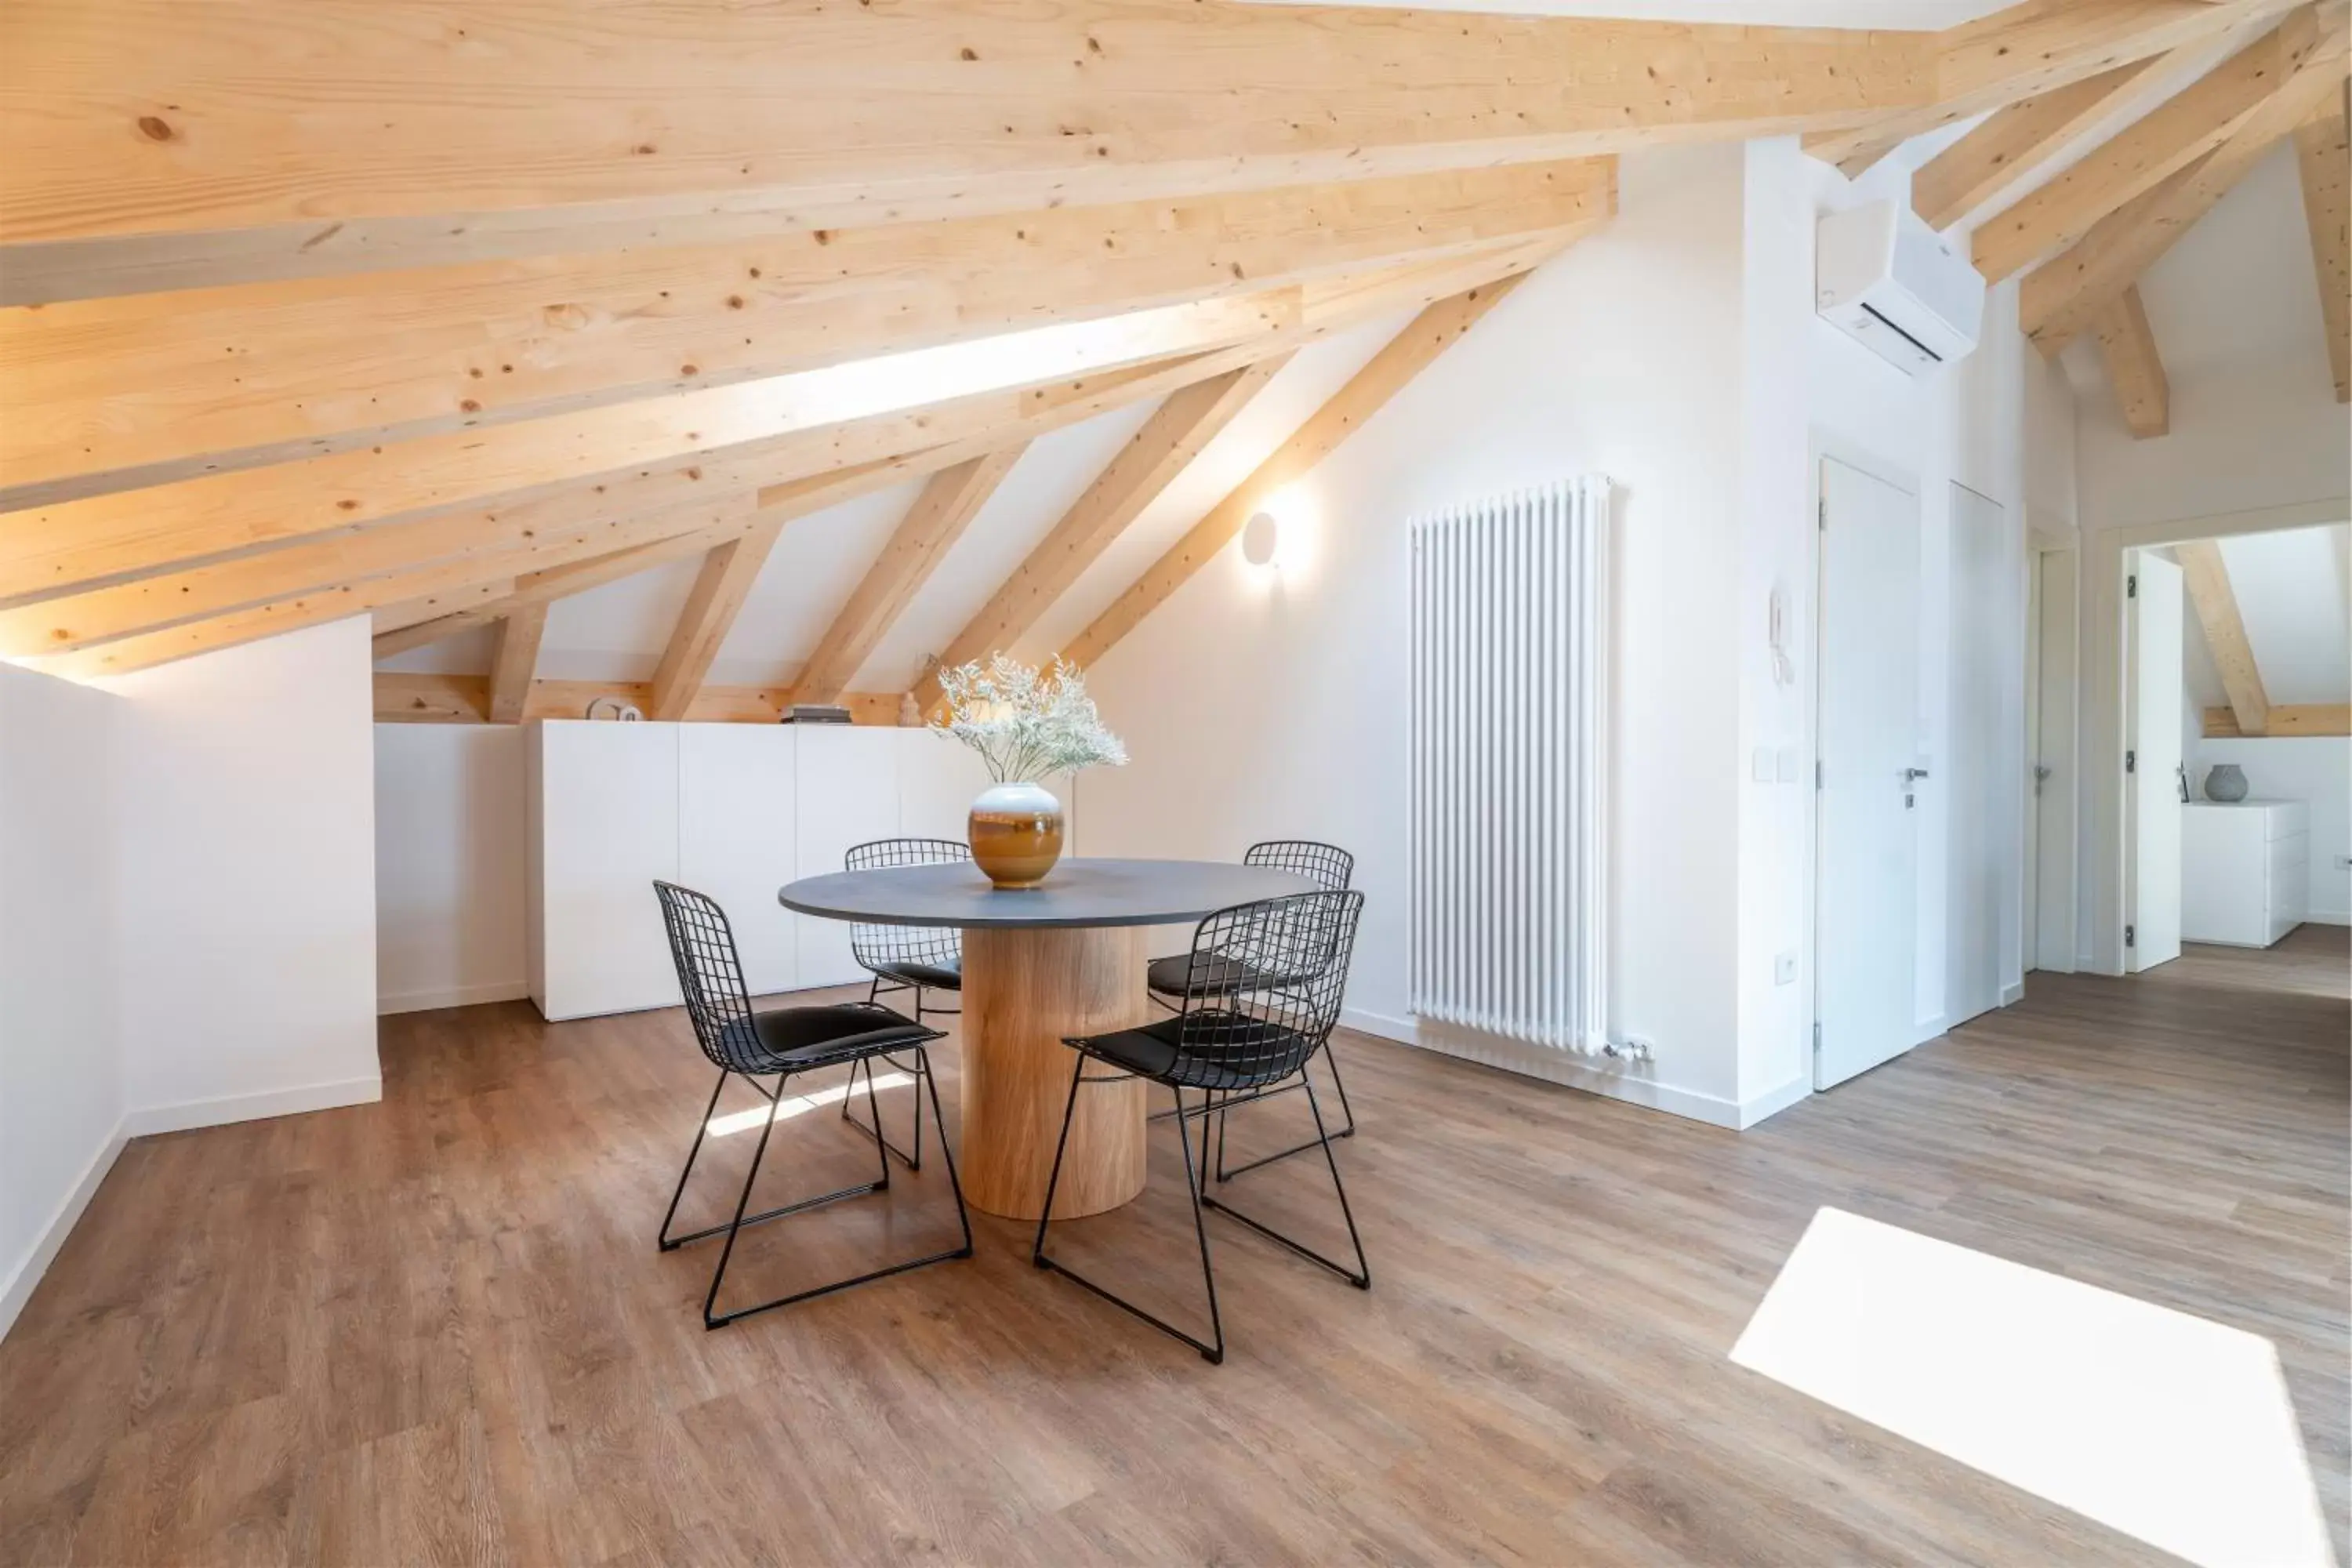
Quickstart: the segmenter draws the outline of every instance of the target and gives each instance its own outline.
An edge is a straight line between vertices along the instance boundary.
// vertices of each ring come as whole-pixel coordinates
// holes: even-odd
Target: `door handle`
[[[1906,787],[1916,781],[1930,777],[1928,769],[1916,767],[1907,767],[1902,772]]]

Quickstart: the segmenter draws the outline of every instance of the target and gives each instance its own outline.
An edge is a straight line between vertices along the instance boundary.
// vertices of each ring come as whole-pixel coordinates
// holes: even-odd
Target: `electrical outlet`
[[[1774,985],[1786,985],[1793,983],[1797,977],[1799,956],[1793,950],[1779,953],[1774,960]]]

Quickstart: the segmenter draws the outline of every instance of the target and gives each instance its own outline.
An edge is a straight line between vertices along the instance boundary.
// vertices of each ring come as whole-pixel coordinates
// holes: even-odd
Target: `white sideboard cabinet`
[[[680,998],[651,882],[673,879],[712,896],[727,912],[754,994],[861,982],[844,924],[796,916],[777,904],[777,888],[796,878],[841,869],[845,850],[866,840],[905,834],[961,838],[964,810],[987,782],[971,752],[925,730],[877,727],[544,721],[526,725],[528,939],[530,993],[545,1017],[562,1019],[677,1005]]]
[[[2258,947],[2273,944],[2304,921],[2308,913],[2308,807],[2304,802],[2249,800],[2237,803],[2189,802],[2182,805],[2181,936],[2186,941]]]

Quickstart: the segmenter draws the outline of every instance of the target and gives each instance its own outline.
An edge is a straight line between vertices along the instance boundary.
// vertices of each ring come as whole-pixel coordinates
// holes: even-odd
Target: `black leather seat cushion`
[[[1147,983],[1152,991],[1173,996],[1218,996],[1273,989],[1284,981],[1242,960],[1216,955],[1203,955],[1196,971],[1192,954],[1178,954],[1151,961],[1147,969]]]
[[[1240,1015],[1192,1013],[1188,1040],[1185,1016],[1172,1016],[1135,1028],[1069,1042],[1089,1055],[1145,1078],[1187,1087],[1221,1089],[1243,1089],[1274,1082],[1299,1069],[1310,1043],[1296,1031]]]
[[[961,981],[961,962],[959,958],[946,964],[936,964],[908,960],[887,961],[868,965],[871,970],[884,978],[931,989],[960,992]]]
[[[873,1004],[855,1003],[783,1008],[756,1014],[750,1024],[756,1041],[734,1040],[745,1060],[758,1059],[766,1063],[751,1071],[795,1071],[846,1061],[891,1047],[927,1043],[939,1034],[888,1008]]]

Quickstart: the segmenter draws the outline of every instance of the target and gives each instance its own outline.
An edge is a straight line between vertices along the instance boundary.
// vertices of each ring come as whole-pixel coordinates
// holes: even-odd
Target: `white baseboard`
[[[1748,1127],[1811,1093],[1810,1078],[1801,1078],[1744,1103],[1662,1082],[1646,1076],[1647,1064],[1596,1066],[1572,1055],[1451,1028],[1424,1027],[1418,1020],[1343,1008],[1342,1024],[1361,1032],[1648,1109],[1731,1130]]]
[[[128,1142],[127,1121],[120,1121],[94,1153],[86,1169],[62,1200],[43,1230],[0,1289],[0,1337],[5,1336]]]
[[[2005,1007],[2015,1005],[2023,999],[2025,988],[2022,979],[2019,981],[2004,986],[2000,994],[2000,1005]]]
[[[377,1007],[378,1016],[529,998],[530,994],[528,980],[519,978],[510,981],[490,982],[443,990],[405,992],[380,994]]]
[[[382,1098],[381,1074],[370,1074],[361,1078],[247,1095],[217,1097],[178,1104],[134,1109],[124,1115],[123,1129],[129,1136],[147,1136],[379,1101]]]
[[[1806,1071],[1765,1093],[1742,1100],[1738,1105],[1737,1130],[1745,1131],[1807,1098],[1814,1091],[1811,1071]]]
[[[2341,926],[2352,925],[2352,915],[2342,911],[2309,911],[2305,918],[2307,922]]]

